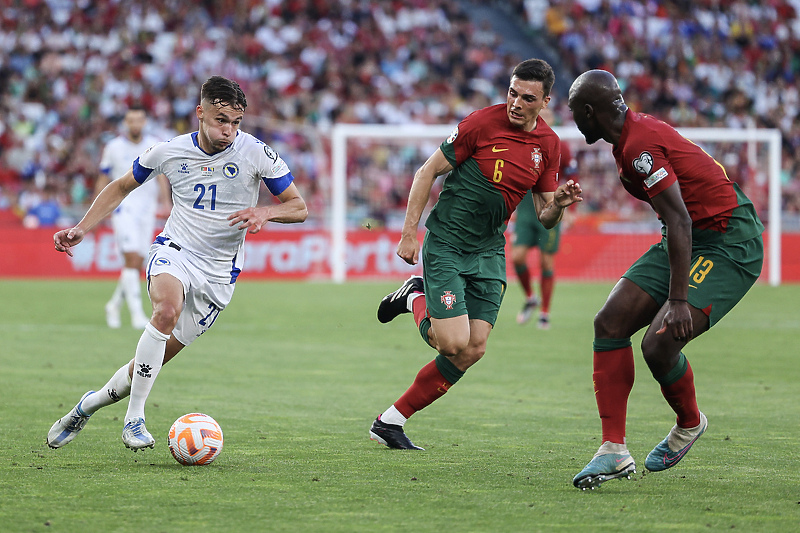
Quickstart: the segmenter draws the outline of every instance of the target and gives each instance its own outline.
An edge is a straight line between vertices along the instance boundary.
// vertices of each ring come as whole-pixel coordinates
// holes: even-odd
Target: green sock
[[[444,378],[452,385],[456,383],[463,376],[465,372],[460,370],[445,356],[441,354],[438,354],[435,359],[435,363],[437,368]]]
[[[688,366],[688,362],[684,354],[680,352],[678,361],[674,367],[664,376],[655,378],[661,385],[667,387],[677,382],[686,373]]]

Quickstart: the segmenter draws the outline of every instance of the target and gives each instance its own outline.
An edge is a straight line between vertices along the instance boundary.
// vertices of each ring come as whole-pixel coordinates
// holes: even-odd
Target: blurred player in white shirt
[[[85,234],[116,209],[130,192],[163,173],[170,182],[174,206],[163,230],[151,247],[147,263],[148,292],[153,306],[152,317],[140,338],[133,360],[122,366],[100,390],[87,392],[73,409],[53,425],[46,440],[51,448],[63,447],[73,439],[95,411],[130,395],[122,436],[123,443],[133,451],[154,445],[154,439],[145,427],[144,406],[153,384],[162,366],[212,326],[231,299],[242,264],[245,232],[256,233],[268,222],[291,223],[304,221],[307,215],[306,205],[294,183],[290,170],[276,152],[255,137],[238,130],[248,102],[238,83],[216,75],[203,84],[200,105],[196,106],[199,130],[153,146],[135,160],[131,169],[103,189],[84,217],[75,227],[57,232],[53,237],[56,250],[72,255],[71,248],[79,243]],[[281,203],[256,208],[261,181]]]
[[[167,204],[168,190],[167,181],[162,175],[131,192],[113,213],[111,220],[118,248],[124,259],[124,264],[115,291],[105,307],[106,321],[110,328],[121,327],[120,308],[124,298],[130,313],[132,327],[143,330],[149,320],[142,307],[140,280],[145,258],[153,239],[157,210],[160,198]],[[145,132],[147,118],[144,108],[133,106],[126,111],[123,123],[124,132],[107,143],[102,154],[100,165],[101,172],[96,181],[95,190],[96,195],[112,180],[122,177],[130,169],[136,157],[161,140]]]

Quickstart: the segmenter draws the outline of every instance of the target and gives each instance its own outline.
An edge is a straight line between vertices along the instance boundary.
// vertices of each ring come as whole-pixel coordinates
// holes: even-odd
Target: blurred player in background
[[[418,226],[436,177],[448,173],[441,193],[426,222],[427,231],[422,249],[424,277],[414,276],[382,300],[378,309],[378,321],[386,323],[402,313],[411,312],[423,339],[438,352],[437,357],[420,370],[410,388],[391,406],[375,420],[370,430],[370,437],[393,449],[419,449],[405,435],[403,427],[408,418],[440,397],[461,378],[466,370],[482,358],[506,289],[505,229],[511,215],[528,190],[532,190],[538,217],[547,228],[559,223],[566,207],[581,199],[579,185],[571,181],[558,187],[557,176],[560,153],[560,140],[539,114],[549,101],[554,78],[552,67],[542,60],[530,59],[517,65],[512,74],[506,102],[476,111],[466,117],[416,173],[410,190],[407,210],[397,255],[410,264],[417,264],[419,257]]]
[[[105,306],[106,322],[111,329],[121,327],[120,308],[124,298],[130,313],[132,327],[143,330],[149,320],[142,307],[141,286],[140,280],[145,258],[154,236],[157,209],[160,203],[167,203],[169,194],[166,178],[162,175],[132,191],[112,214],[111,219],[118,248],[124,259],[124,265],[114,292]],[[124,132],[107,143],[103,151],[100,164],[100,172],[95,183],[95,196],[111,181],[121,177],[131,168],[134,160],[147,149],[157,143],[159,139],[145,132],[147,117],[143,107],[131,106],[125,114],[123,124]]]
[[[87,391],[73,409],[52,426],[46,439],[50,447],[58,448],[70,443],[95,411],[130,395],[122,436],[123,444],[133,450],[154,446],[154,439],[145,426],[145,401],[162,366],[211,327],[231,300],[243,260],[243,247],[246,231],[257,233],[267,222],[292,223],[304,221],[307,215],[306,205],[285,162],[266,144],[239,129],[247,104],[245,95],[237,83],[216,75],[202,84],[200,104],[196,107],[199,130],[156,145],[139,156],[125,174],[105,187],[76,227],[58,232],[53,236],[56,250],[72,255],[71,248],[79,244],[85,234],[116,209],[130,192],[163,173],[171,183],[174,206],[163,231],[151,246],[147,266],[148,290],[154,312],[138,343],[133,360],[123,365],[99,391]],[[261,181],[281,203],[256,208]]]
[[[722,165],[666,123],[626,108],[617,80],[607,71],[591,70],[578,77],[569,90],[569,105],[574,121],[589,145],[603,139],[612,145],[622,184],[631,195],[650,204],[662,222],[662,239],[635,262],[618,282],[594,320],[593,384],[602,428],[602,444],[594,457],[572,481],[578,489],[593,488],[610,479],[628,477],[636,468],[626,443],[627,401],[634,382],[634,362],[630,336],[646,327],[641,344],[643,356],[666,401],[678,416],[672,430],[648,455],[644,464],[649,471],[661,471],[676,465],[708,427],[706,416],[698,410],[692,369],[682,351],[688,342],[708,330],[740,301],[760,275],[763,261],[762,225],[751,202],[727,176]]]
[[[552,228],[546,230],[538,218],[530,190],[517,207],[514,228],[514,242],[511,252],[514,269],[526,298],[523,307],[517,316],[517,324],[524,324],[529,321],[535,308],[541,305],[537,324],[540,329],[550,329],[550,306],[555,284],[555,254],[558,252],[563,221]],[[576,177],[576,166],[567,143],[561,143],[561,158],[559,168],[559,180],[568,180]],[[528,254],[532,248],[539,248],[540,299],[535,293],[528,264]],[[554,116],[547,107],[539,114],[546,122],[551,123]]]

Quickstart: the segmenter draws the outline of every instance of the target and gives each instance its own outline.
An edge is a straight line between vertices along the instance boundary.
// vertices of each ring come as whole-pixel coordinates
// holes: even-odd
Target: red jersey
[[[441,194],[426,223],[429,230],[451,243],[467,251],[480,251],[505,245],[503,233],[511,215],[528,190],[536,192],[554,192],[557,187],[560,152],[560,139],[540,116],[533,131],[527,132],[512,125],[508,118],[505,104],[498,104],[474,112],[464,119],[440,148],[454,169],[446,179]]]
[[[730,235],[724,240],[731,242],[749,239],[763,231],[752,204],[728,177],[723,166],[701,148],[681,135],[671,126],[650,116],[628,110],[618,144],[613,149],[621,181],[626,190],[635,197],[652,204],[651,199],[677,181],[694,230],[708,230],[724,234],[735,228],[735,235]]]

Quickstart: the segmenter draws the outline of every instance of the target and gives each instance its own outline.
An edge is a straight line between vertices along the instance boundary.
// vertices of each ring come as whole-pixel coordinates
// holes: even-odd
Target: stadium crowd
[[[587,70],[598,68],[612,71],[620,82],[627,103],[633,110],[650,113],[678,127],[779,128],[783,135],[782,172],[785,210],[796,215],[800,212],[800,0],[772,0],[757,2],[745,0],[652,1],[616,0],[521,0],[514,3],[519,15],[526,18],[532,32],[546,32],[561,61],[561,73],[574,77]],[[744,149],[726,151],[723,162],[730,176],[756,197],[764,194],[764,176],[744,155]],[[568,116],[562,98],[559,116]]]
[[[34,224],[58,223],[63,218],[82,214],[88,204],[103,144],[117,133],[120,118],[129,104],[140,103],[147,108],[154,131],[165,138],[195,129],[196,88],[212,73],[238,79],[249,99],[245,128],[271,143],[291,165],[314,213],[322,213],[327,202],[325,136],[335,122],[378,123],[455,123],[472,110],[503,100],[497,89],[507,83],[508,72],[518,59],[504,52],[501,36],[469,21],[468,4],[441,0],[290,0],[231,0],[192,3],[170,0],[94,2],[90,0],[18,0],[0,10],[0,43],[6,53],[0,57],[0,210],[13,211]],[[653,113],[678,126],[780,127],[784,135],[784,168],[787,208],[800,212],[800,122],[797,118],[800,107],[800,9],[797,0],[725,1],[520,0],[508,3],[534,32],[545,32],[562,63],[554,65],[558,76],[571,78],[587,68],[606,68],[615,73],[632,108]],[[411,149],[402,161],[367,161],[354,172],[352,200],[380,202],[380,210],[402,207],[416,157]],[[735,179],[746,184],[753,172],[734,156],[725,162]],[[565,95],[553,95],[557,125],[568,117]],[[610,192],[599,204],[613,203],[616,187],[601,187]],[[608,180],[616,179],[614,173],[595,169]],[[376,173],[382,177],[373,185],[368,178]]]

